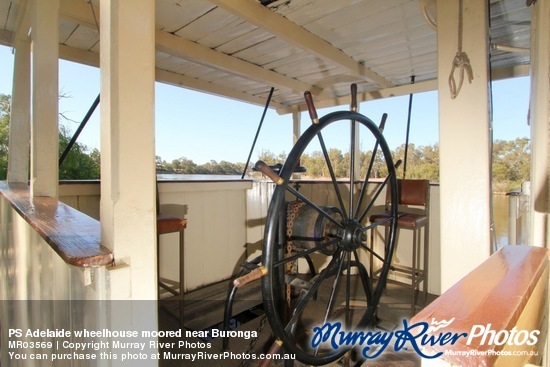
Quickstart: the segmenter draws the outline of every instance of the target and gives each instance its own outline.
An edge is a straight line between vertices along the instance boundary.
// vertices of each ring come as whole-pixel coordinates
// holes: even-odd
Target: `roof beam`
[[[156,81],[180,87],[185,87],[190,89],[250,103],[263,106],[265,105],[265,99],[245,93],[217,84],[200,80],[179,74],[156,68],[155,73]],[[78,49],[60,44],[59,54],[62,59],[95,67],[99,67],[99,54],[94,52]],[[283,105],[273,101],[269,104],[276,109],[286,107]]]
[[[437,79],[430,80],[383,89],[368,92],[358,93],[357,98],[357,102],[361,102],[411,94],[429,91],[433,90],[437,90]],[[321,100],[315,100],[315,104],[316,108],[324,108],[349,104],[349,95],[336,98],[329,98]],[[278,114],[284,114],[293,112],[291,107],[285,107],[281,109],[277,109]],[[306,111],[308,107],[304,104],[300,104],[298,108],[302,111]]]
[[[420,93],[430,91],[435,91],[438,87],[436,78],[429,80],[387,88],[377,90],[368,92],[358,93],[357,98],[357,102],[362,102],[399,96]],[[521,65],[501,68],[492,70],[491,79],[494,81],[518,77],[528,76],[530,68],[529,64]],[[317,108],[323,108],[349,104],[349,95],[336,98],[327,98],[314,101]],[[276,110],[280,114],[292,113],[293,110],[291,106],[285,106]],[[307,111],[307,107],[304,103],[297,106],[301,111]]]
[[[270,10],[262,5],[258,1],[250,0],[208,0],[212,3],[259,27],[264,29],[300,48],[316,53],[318,56],[331,61],[347,69],[359,77],[368,79],[373,81],[385,88],[391,87],[392,83],[367,67],[363,64],[350,57],[342,51],[324,40],[284,17]]]
[[[15,33],[7,30],[1,29],[0,30],[0,45],[6,46],[9,47],[13,47],[13,42]]]
[[[13,41],[15,44],[15,40],[24,40],[28,39],[31,26],[31,20],[30,11],[28,11],[29,6],[27,6],[27,0],[21,0],[19,4],[19,9],[17,15],[15,32],[13,36]]]
[[[204,92],[236,100],[240,102],[247,102],[261,106],[265,105],[265,99],[261,99],[246,93],[242,92],[217,84],[175,73],[164,70],[156,69],[156,80],[168,84],[180,87],[184,87],[201,92]],[[284,106],[272,100],[269,107],[279,108],[283,108]]]

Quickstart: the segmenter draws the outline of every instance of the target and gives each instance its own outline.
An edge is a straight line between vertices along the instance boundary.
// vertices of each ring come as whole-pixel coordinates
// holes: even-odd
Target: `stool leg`
[[[180,313],[180,326],[182,330],[184,327],[184,229],[181,229],[179,239],[179,291]]]
[[[375,248],[375,242],[374,244],[375,239],[375,235],[374,234],[375,230],[374,227],[371,231],[370,245],[371,251],[369,257],[370,255],[369,270],[369,281],[371,289],[372,289],[373,285],[373,273],[374,269],[373,262],[374,259],[373,252]]]
[[[416,280],[417,264],[417,237],[418,233],[417,230],[413,230],[413,249],[411,269],[411,293],[412,291],[411,300],[411,317],[415,315],[416,297],[416,284],[417,278]]]
[[[157,298],[159,298],[160,294],[160,282],[161,284],[160,275],[160,236],[157,232],[157,267],[156,271],[157,275],[157,285],[158,289],[157,294]]]
[[[426,305],[428,290],[428,282],[429,276],[428,278],[429,260],[429,224],[425,224],[427,225],[424,228],[424,256],[423,267],[424,285],[423,292],[424,290],[423,299],[424,297],[423,302],[424,306]]]

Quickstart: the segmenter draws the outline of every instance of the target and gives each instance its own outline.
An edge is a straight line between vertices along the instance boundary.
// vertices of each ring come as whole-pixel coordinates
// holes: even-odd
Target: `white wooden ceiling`
[[[416,79],[415,90],[435,89],[437,74],[436,31],[428,24],[422,13],[422,4],[426,4],[428,15],[434,16],[434,0],[278,0],[265,5],[256,0],[156,0],[156,64],[158,81],[263,105],[271,87],[275,88],[271,105],[281,113],[289,112],[295,104],[303,108],[303,91],[311,91],[318,106],[347,103],[350,83],[357,83],[361,99],[408,93],[414,89],[409,86],[412,74]],[[99,66],[99,0],[61,0],[60,19],[60,57],[73,61]],[[493,45],[529,48],[531,10],[526,5],[524,0],[491,0],[491,41]],[[14,37],[28,28],[28,18],[24,16],[29,0],[0,0],[0,44],[12,46]],[[502,72],[529,63],[529,54],[504,51],[495,47],[491,57],[493,70]]]

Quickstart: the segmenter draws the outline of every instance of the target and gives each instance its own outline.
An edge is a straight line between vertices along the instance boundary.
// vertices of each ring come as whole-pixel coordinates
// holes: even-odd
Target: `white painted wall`
[[[59,200],[64,203],[72,207],[97,220],[100,219],[100,185],[99,181],[94,183],[60,183],[59,188]]]
[[[184,253],[185,285],[184,289],[188,291],[229,278],[239,270],[239,265],[246,255],[247,247],[247,190],[252,189],[252,183],[248,181],[218,182],[159,182],[160,212],[188,219],[187,228],[185,232],[185,249]],[[178,272],[178,234],[161,235],[160,242],[161,253],[160,257],[161,277],[177,280]]]
[[[274,186],[270,180],[237,182],[159,182],[160,209],[164,213],[188,219],[188,226],[185,232],[185,290],[189,291],[230,277],[238,270],[237,266],[246,257],[261,255],[262,242],[265,226],[265,220]],[[439,185],[431,185],[430,190],[430,261],[429,293],[440,294],[440,228]],[[97,184],[61,184],[60,189],[61,201],[95,218],[99,205],[99,188]],[[178,234],[161,235],[161,276],[176,281],[178,277]],[[402,231],[396,248],[395,261],[403,265],[410,265],[412,236],[410,231]],[[300,190],[324,205],[336,205],[336,198],[322,198],[328,192],[326,183],[313,185],[303,184]],[[381,193],[378,204],[382,207],[385,193]],[[208,265],[211,259],[217,266]]]
[[[236,272],[241,261],[261,246],[265,217],[273,184],[269,182],[258,183],[253,185],[251,181],[215,182],[159,182],[160,211],[164,214],[174,215],[188,220],[188,225],[185,231],[185,289],[188,291],[229,278]],[[98,183],[71,183],[60,185],[60,200],[94,218],[99,220],[99,208],[100,192]],[[178,248],[179,234],[160,235],[160,254],[161,276],[176,281],[178,277]]]

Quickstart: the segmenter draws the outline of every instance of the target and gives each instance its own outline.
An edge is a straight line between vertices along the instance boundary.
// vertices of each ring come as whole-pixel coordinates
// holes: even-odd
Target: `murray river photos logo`
[[[403,320],[402,328],[393,331],[369,330],[346,331],[340,322],[328,322],[321,326],[314,327],[311,342],[313,348],[324,346],[338,349],[343,346],[360,348],[362,356],[370,359],[375,358],[382,354],[388,347],[393,346],[393,351],[408,350],[412,349],[423,358],[437,358],[442,355],[443,351],[433,354],[426,354],[422,351],[424,347],[451,346],[455,344],[460,340],[465,340],[465,345],[488,345],[501,346],[506,344],[519,346],[524,345],[534,346],[537,342],[540,330],[517,330],[514,326],[512,330],[493,330],[491,324],[483,325],[473,325],[469,332],[462,332],[448,331],[455,318],[450,320],[438,320],[432,319],[431,323],[421,322],[410,324],[407,320]]]

